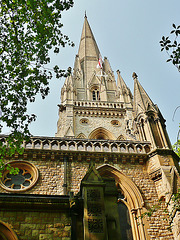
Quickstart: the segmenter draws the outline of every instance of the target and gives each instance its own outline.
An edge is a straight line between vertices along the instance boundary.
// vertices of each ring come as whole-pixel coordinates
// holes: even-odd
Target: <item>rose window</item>
[[[9,163],[12,167],[16,168],[20,169],[19,170],[18,174],[10,174],[8,169],[3,172],[3,175],[0,183],[1,187],[8,191],[18,192],[23,191],[25,191],[32,187],[37,181],[38,179],[38,171],[36,167],[32,164],[24,161],[17,161]]]
[[[4,178],[4,182],[5,186],[10,188],[13,189],[23,189],[21,188],[29,186],[31,182],[33,177],[31,175],[28,171],[23,169],[19,169],[19,173],[15,175],[13,174],[8,173]]]

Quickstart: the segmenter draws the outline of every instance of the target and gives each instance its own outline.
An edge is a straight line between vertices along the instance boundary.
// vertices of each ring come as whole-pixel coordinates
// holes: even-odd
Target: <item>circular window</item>
[[[87,118],[82,118],[80,121],[81,124],[84,125],[88,125],[89,121]]]
[[[35,183],[37,182],[39,175],[37,168],[32,164],[28,162],[22,161],[14,161],[9,163],[13,168],[17,168],[19,169],[19,173],[15,175],[14,174],[10,174],[9,170],[5,170],[2,175],[2,177],[0,181],[0,186],[6,190],[9,191],[14,192],[18,192],[25,191],[29,189],[34,186]]]
[[[117,120],[112,120],[111,123],[113,126],[120,126],[120,122]]]

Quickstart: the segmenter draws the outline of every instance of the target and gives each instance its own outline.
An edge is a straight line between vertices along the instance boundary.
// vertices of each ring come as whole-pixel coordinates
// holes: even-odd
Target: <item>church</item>
[[[10,174],[8,170],[4,170],[0,183],[0,239],[5,240],[163,240],[180,240],[180,210],[176,206],[172,196],[180,189],[179,158],[173,151],[166,129],[165,121],[158,107],[151,99],[141,84],[143,80],[138,80],[138,75],[134,72],[132,76],[134,83],[134,93],[132,94],[121,75],[119,69],[115,75],[106,56],[102,58],[94,36],[86,16],[85,15],[78,53],[75,57],[74,67],[65,81],[61,91],[61,101],[58,106],[59,116],[57,123],[57,132],[54,137],[33,137],[28,141],[23,143],[24,151],[23,155],[15,154],[11,157],[6,156],[6,163],[19,168],[19,173],[15,175]],[[6,136],[0,135],[1,141],[6,142]]]

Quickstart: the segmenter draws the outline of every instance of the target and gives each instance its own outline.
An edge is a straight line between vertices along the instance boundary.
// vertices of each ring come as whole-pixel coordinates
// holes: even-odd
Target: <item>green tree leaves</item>
[[[46,64],[50,63],[49,50],[53,50],[57,54],[59,51],[60,47],[64,47],[67,45],[73,46],[73,43],[69,40],[68,36],[62,34],[61,30],[62,26],[61,19],[61,13],[73,6],[73,0],[64,1],[56,0],[1,0],[0,5],[0,90],[0,108],[2,112],[0,116],[0,133],[2,130],[2,123],[4,122],[11,130],[11,134],[8,140],[13,141],[12,147],[10,141],[8,146],[13,148],[16,144],[18,149],[19,147],[18,142],[22,142],[25,136],[30,136],[28,125],[35,120],[36,116],[27,114],[27,101],[34,102],[37,94],[40,93],[43,99],[49,94],[49,81],[52,77],[52,71],[46,69]],[[66,71],[56,68],[55,72],[57,77],[65,76]],[[1,147],[0,154],[4,154],[4,151]]]
[[[170,36],[166,37],[163,36],[161,41],[160,42],[161,47],[161,51],[166,50],[167,54],[169,55],[169,59],[167,59],[167,62],[172,62],[173,66],[174,64],[180,73],[180,43],[178,43],[178,38],[180,34],[180,25],[178,26],[177,27],[174,23],[173,26],[173,30],[169,33],[172,34],[174,37],[173,41],[172,39],[171,41]]]

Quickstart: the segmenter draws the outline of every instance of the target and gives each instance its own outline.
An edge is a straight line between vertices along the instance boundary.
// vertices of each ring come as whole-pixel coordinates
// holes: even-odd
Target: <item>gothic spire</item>
[[[87,16],[85,15],[83,28],[82,32],[81,37],[78,54],[81,63],[81,67],[84,74],[85,82],[87,84],[91,77],[93,72],[96,68],[98,61],[100,53],[98,47],[91,29],[87,19]]]
[[[95,57],[97,61],[99,59],[99,55],[100,53],[96,42],[90,26],[87,19],[87,16],[85,15],[83,28],[82,32],[81,37],[79,48],[78,54],[80,58],[81,61],[83,58],[88,56]]]
[[[157,112],[156,106],[154,104],[138,80],[138,77],[136,73],[134,72],[132,76],[134,80],[134,111],[136,115],[136,117],[139,113],[143,112],[144,113],[151,110],[152,111]]]
[[[117,76],[118,74],[117,83],[117,89],[120,93],[121,97],[120,95],[120,99],[122,97],[124,98],[120,100],[123,101],[126,103],[131,103],[132,105],[132,94],[130,90],[127,86],[121,75],[119,70],[117,70]]]
[[[129,89],[123,79],[121,75],[119,70],[117,70],[117,76],[118,74],[117,82],[117,86],[118,88],[128,92],[129,90]]]

